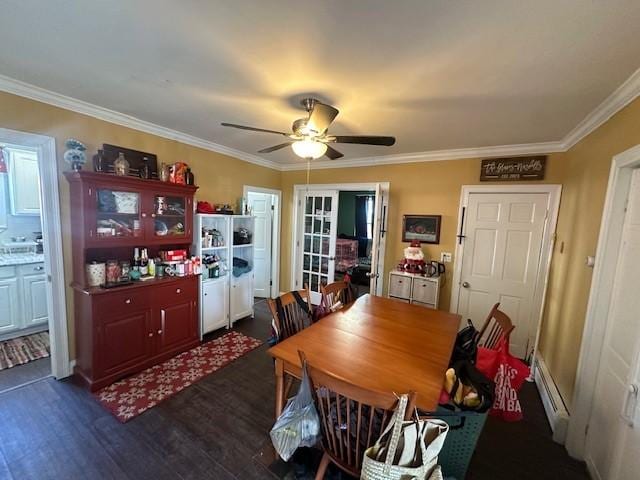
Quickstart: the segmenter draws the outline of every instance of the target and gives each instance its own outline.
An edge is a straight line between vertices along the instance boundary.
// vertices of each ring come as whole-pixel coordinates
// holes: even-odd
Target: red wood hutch
[[[198,319],[198,285],[196,276],[159,278],[108,289],[88,286],[85,276],[85,265],[92,261],[131,260],[134,247],[147,247],[151,256],[156,256],[159,250],[189,248],[192,239],[193,199],[197,187],[85,171],[64,173],[70,184],[73,262],[76,357],[75,373],[93,392],[123,377],[144,369],[199,344]],[[168,205],[167,209],[158,209],[159,204]]]

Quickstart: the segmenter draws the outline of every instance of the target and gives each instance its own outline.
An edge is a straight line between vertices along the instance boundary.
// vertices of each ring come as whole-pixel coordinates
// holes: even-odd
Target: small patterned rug
[[[208,375],[216,371],[261,345],[261,341],[237,332],[230,332],[222,336],[178,355],[161,364],[149,368],[137,374],[119,381],[98,391],[94,395],[101,405],[112,413],[120,422],[124,423],[139,415]]]
[[[19,365],[25,364],[32,361],[50,356],[50,341],[48,332],[42,332],[0,342],[0,370],[7,369]]]

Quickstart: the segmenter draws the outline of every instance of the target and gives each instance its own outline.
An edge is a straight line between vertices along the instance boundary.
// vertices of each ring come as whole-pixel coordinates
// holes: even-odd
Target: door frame
[[[270,287],[270,298],[275,298],[280,295],[279,285],[280,269],[280,253],[281,220],[282,194],[281,190],[259,187],[248,185],[243,185],[243,198],[247,198],[248,192],[264,193],[273,195],[275,199],[272,222],[272,237],[271,260],[271,279],[272,283]]]
[[[506,185],[493,184],[489,185],[462,185],[456,232],[460,232],[463,208],[467,208],[470,195],[478,193],[491,194],[525,194],[542,193],[548,195],[548,207],[543,234],[539,266],[536,275],[535,290],[532,304],[534,316],[536,320],[536,329],[531,367],[531,372],[535,372],[535,362],[538,346],[551,262],[556,236],[556,230],[562,187],[558,184],[546,184],[534,185],[528,184]],[[460,291],[460,281],[464,251],[464,243],[457,242],[455,250],[454,269],[450,302],[450,311],[457,314]]]
[[[299,262],[298,255],[300,246],[298,242],[300,241],[298,231],[300,227],[299,217],[301,209],[301,205],[297,201],[301,193],[308,190],[326,190],[351,191],[376,191],[376,185],[380,185],[383,199],[382,207],[383,211],[380,227],[384,234],[387,230],[388,216],[385,212],[389,211],[389,194],[390,182],[368,182],[366,183],[349,183],[327,184],[296,184],[293,186],[292,237],[292,244],[294,247],[291,254],[291,260],[290,285],[293,290],[295,287],[297,266]],[[381,235],[379,247],[377,271],[379,275],[375,294],[382,297],[384,281],[384,265],[386,245],[386,235]]]
[[[51,355],[51,367],[52,375],[58,379],[70,376],[72,370],[69,358],[68,329],[64,272],[62,229],[60,210],[59,179],[55,139],[48,136],[0,128],[0,140],[7,143],[35,148],[38,154],[38,163],[40,179],[41,219],[44,242],[44,254],[45,272],[47,276],[47,304],[49,319],[49,327]]]
[[[591,415],[597,382],[598,369],[604,343],[605,333],[608,327],[608,316],[617,264],[619,246],[622,238],[626,204],[630,189],[631,177],[634,169],[640,168],[640,144],[613,157],[608,183],[595,257],[595,261],[583,332],[573,397],[573,411],[569,421],[567,439],[565,445],[570,455],[583,460],[586,452],[586,434]]]

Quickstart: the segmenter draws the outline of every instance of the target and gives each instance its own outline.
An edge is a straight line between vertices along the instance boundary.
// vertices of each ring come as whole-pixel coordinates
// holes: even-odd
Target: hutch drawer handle
[[[153,332],[150,332],[148,335],[148,337],[153,337],[154,333],[153,335]]]
[[[131,303],[131,299],[127,298],[125,301],[126,304],[130,304]]]
[[[162,333],[162,330],[158,330],[157,333],[159,335],[163,334]]]
[[[146,218],[147,214],[146,213],[142,213],[141,216],[144,218]]]
[[[181,293],[181,289],[179,288],[177,288],[176,291],[177,294],[180,294]]]
[[[35,268],[34,266],[34,271],[40,271],[44,270],[44,267],[42,266],[36,266]]]
[[[152,213],[151,216],[152,218],[156,218],[156,214],[154,213]]]

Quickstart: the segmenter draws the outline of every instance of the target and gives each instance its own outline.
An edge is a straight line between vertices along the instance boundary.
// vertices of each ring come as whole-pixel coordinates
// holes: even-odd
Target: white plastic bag
[[[276,421],[270,433],[273,445],[282,459],[288,461],[298,447],[312,447],[319,441],[320,431],[320,421],[313,400],[310,383],[306,369],[306,363],[303,363],[301,385],[295,397],[289,400],[283,411]]]

